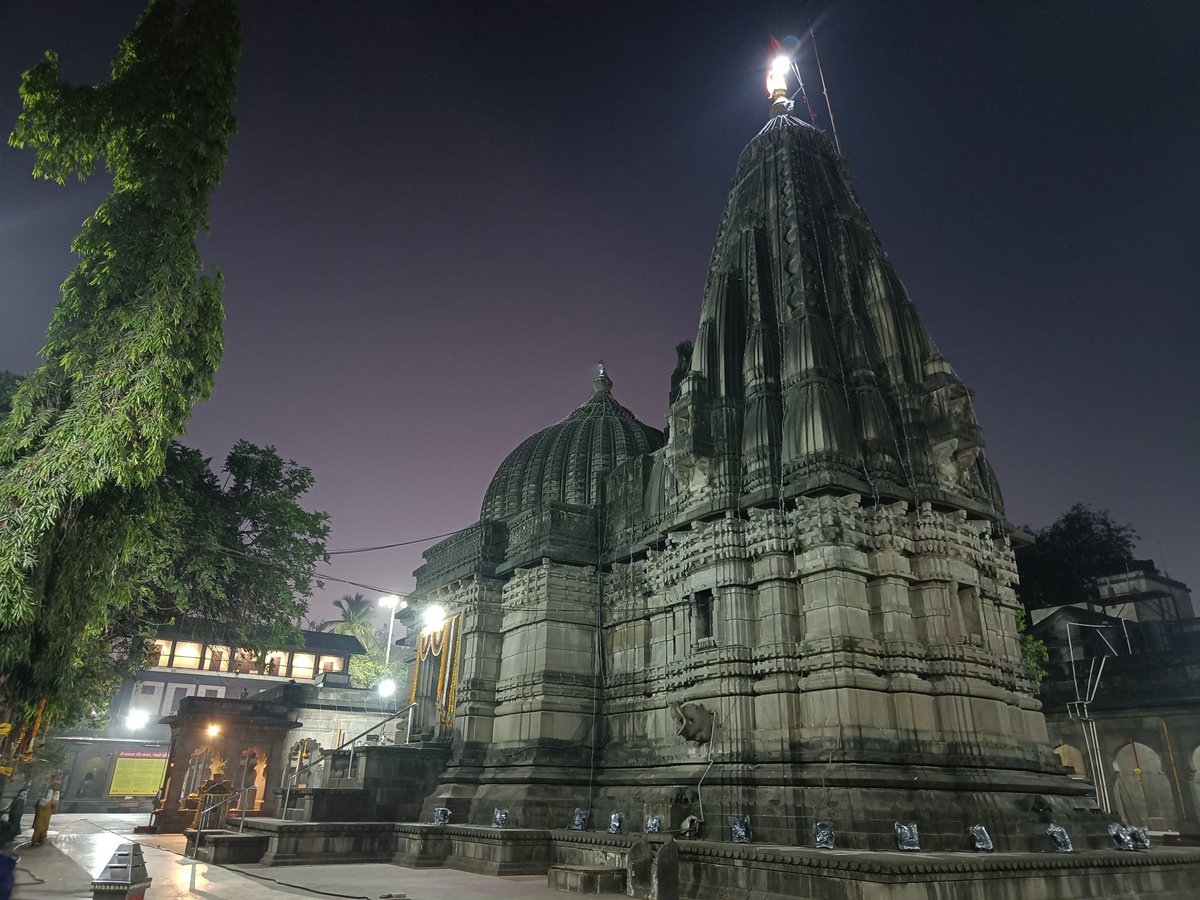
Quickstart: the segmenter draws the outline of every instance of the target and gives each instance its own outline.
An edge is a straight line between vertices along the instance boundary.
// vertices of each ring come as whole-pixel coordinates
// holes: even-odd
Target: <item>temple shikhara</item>
[[[485,821],[500,807],[522,826],[563,826],[578,808],[637,821],[656,815],[671,829],[693,816],[716,838],[731,817],[749,817],[757,840],[804,844],[818,821],[832,822],[845,846],[894,847],[893,823],[917,821],[931,840],[961,845],[970,825],[982,824],[1010,845],[1038,841],[1036,806],[1069,821],[1087,788],[1063,776],[1021,659],[1015,567],[1000,494],[965,387],[939,354],[852,189],[847,166],[825,135],[793,115],[778,94],[769,119],[739,159],[710,264],[695,342],[681,347],[663,431],[639,421],[617,401],[613,380],[602,369],[589,399],[567,417],[526,440],[501,464],[483,499],[480,523],[428,550],[416,589],[451,612],[444,660],[458,684],[450,719],[446,677],[422,660],[412,694],[425,734],[453,741],[449,767],[425,806],[451,809],[455,821]]]

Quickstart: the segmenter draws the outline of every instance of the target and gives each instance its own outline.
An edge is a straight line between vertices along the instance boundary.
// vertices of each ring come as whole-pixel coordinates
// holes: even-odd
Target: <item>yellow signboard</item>
[[[162,786],[168,760],[168,751],[151,751],[119,750],[117,754],[112,780],[109,791],[109,796],[155,796]]]
[[[11,733],[13,726],[11,722],[0,722],[0,737],[6,736]]]

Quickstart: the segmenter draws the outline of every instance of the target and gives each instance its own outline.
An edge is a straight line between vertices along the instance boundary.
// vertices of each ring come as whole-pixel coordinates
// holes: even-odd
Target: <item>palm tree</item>
[[[356,637],[367,649],[378,643],[378,632],[374,621],[377,611],[374,605],[360,593],[345,595],[339,600],[335,600],[333,606],[341,612],[341,618],[321,623],[320,629]]]

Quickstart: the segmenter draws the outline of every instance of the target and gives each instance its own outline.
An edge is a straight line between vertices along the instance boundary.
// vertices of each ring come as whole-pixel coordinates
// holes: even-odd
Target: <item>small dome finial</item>
[[[612,381],[607,374],[606,368],[602,359],[597,363],[598,373],[597,377],[593,383],[593,389],[595,394],[607,394],[611,393]]]

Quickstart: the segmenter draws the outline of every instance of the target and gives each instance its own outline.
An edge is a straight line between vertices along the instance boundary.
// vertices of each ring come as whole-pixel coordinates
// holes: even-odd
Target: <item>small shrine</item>
[[[171,728],[171,752],[162,788],[153,815],[152,826],[157,833],[180,833],[190,828],[222,827],[228,815],[255,816],[275,815],[277,798],[267,790],[268,783],[278,785],[280,773],[286,768],[290,749],[289,733],[300,726],[287,703],[272,700],[187,697],[181,703],[178,713],[161,720]],[[202,818],[202,811],[216,806],[208,815]]]

